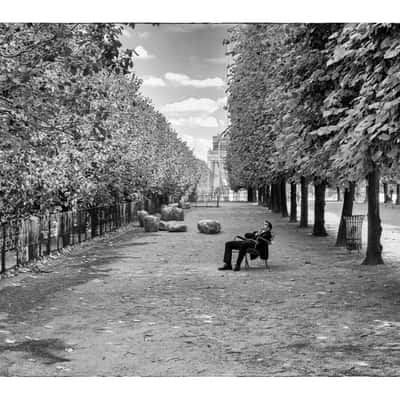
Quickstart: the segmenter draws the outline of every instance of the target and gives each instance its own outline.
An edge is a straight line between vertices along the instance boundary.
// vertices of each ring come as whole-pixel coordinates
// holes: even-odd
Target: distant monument
[[[212,149],[209,150],[207,154],[207,163],[210,170],[210,173],[208,185],[208,192],[214,196],[220,195],[221,199],[228,196],[229,190],[227,175],[225,168],[225,164],[226,152],[229,138],[224,138],[221,134],[212,137]]]
[[[219,194],[221,201],[245,201],[247,193],[235,193],[230,189],[228,181],[228,174],[225,167],[225,162],[229,140],[229,138],[220,134],[212,137],[212,149],[209,150],[207,154],[207,164],[210,171],[210,174],[208,182],[208,193],[216,198]]]

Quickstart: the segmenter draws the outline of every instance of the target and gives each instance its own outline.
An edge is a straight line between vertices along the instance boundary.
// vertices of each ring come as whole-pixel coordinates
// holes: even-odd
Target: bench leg
[[[245,261],[245,269],[249,269],[249,264],[247,254],[246,252],[244,259]]]

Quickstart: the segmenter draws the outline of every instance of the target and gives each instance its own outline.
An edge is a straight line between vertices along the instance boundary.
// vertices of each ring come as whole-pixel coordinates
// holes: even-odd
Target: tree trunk
[[[161,208],[163,204],[163,196],[159,194],[156,197],[157,201],[156,199],[156,211],[157,213],[161,213]]]
[[[273,183],[272,186],[272,212],[277,213],[278,213],[281,211],[280,206],[280,192],[279,185],[275,183]]]
[[[282,196],[280,182],[279,180],[278,183],[276,185],[276,192],[277,206],[276,211],[277,213],[281,213],[282,207],[281,209],[282,200]]]
[[[247,201],[249,202],[253,202],[254,200],[254,196],[253,189],[252,187],[248,187],[247,190]]]
[[[379,206],[379,172],[375,169],[367,175],[368,185],[368,237],[366,257],[362,263],[364,265],[373,265],[384,264],[382,257],[382,246],[380,240],[382,231]]]
[[[97,208],[93,208],[88,212],[90,213],[91,221],[91,237],[93,238],[97,236],[98,217],[98,210]]]
[[[289,222],[297,222],[297,187],[296,183],[291,183],[290,188],[290,218]]]
[[[265,208],[266,204],[266,184],[264,184],[261,188],[261,199],[262,199],[261,203]]]
[[[267,183],[265,191],[266,205],[268,209],[271,209],[271,186],[268,184]]]
[[[400,205],[400,184],[396,184],[396,205]]]
[[[336,188],[337,192],[337,202],[340,202],[341,200],[341,192],[339,187]]]
[[[288,217],[287,203],[286,186],[286,180],[283,178],[280,183],[281,205],[281,211],[282,217]]]
[[[265,206],[265,184],[259,186],[258,195],[258,201],[259,205],[264,206]]]
[[[314,223],[312,236],[328,236],[324,225],[325,223],[324,219],[325,205],[325,199],[326,183],[322,182],[314,185],[315,190],[314,213]]]
[[[301,207],[300,222],[299,226],[300,228],[304,228],[308,227],[308,184],[305,177],[301,177]]]
[[[368,203],[368,184],[366,184],[365,189],[365,194],[364,203]]]
[[[345,188],[344,195],[342,211],[341,216],[340,223],[337,235],[336,244],[337,247],[346,246],[346,232],[344,216],[352,216],[354,202],[355,190],[355,182],[349,182],[349,188]]]
[[[384,198],[384,202],[385,204],[390,202],[390,197],[388,189],[388,183],[386,182],[383,183]]]
[[[275,208],[276,204],[276,193],[275,188],[273,183],[271,184],[270,197],[270,202],[271,204],[270,208],[272,212]]]

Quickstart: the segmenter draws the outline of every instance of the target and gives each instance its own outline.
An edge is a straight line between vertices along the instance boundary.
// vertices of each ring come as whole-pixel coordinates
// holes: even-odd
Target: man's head
[[[266,220],[264,222],[264,228],[270,230],[272,230],[272,225],[270,221]]]

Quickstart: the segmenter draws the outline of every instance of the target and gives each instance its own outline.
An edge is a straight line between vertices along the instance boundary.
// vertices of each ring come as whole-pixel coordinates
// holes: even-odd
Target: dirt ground
[[[138,227],[93,242],[41,267],[46,273],[25,273],[0,281],[0,376],[400,376],[400,259],[393,252],[384,266],[361,266],[362,255],[334,247],[334,236],[315,238],[310,235],[311,229],[301,229],[261,207],[249,204],[231,203],[219,208],[193,209],[185,215],[188,233],[145,233]],[[270,249],[270,271],[266,271],[261,260],[254,260],[250,269],[237,272],[216,270],[222,264],[223,244],[237,234],[257,229],[265,218],[271,219],[276,237]],[[203,218],[216,218],[222,223],[223,232],[216,236],[197,233],[196,222]]]

